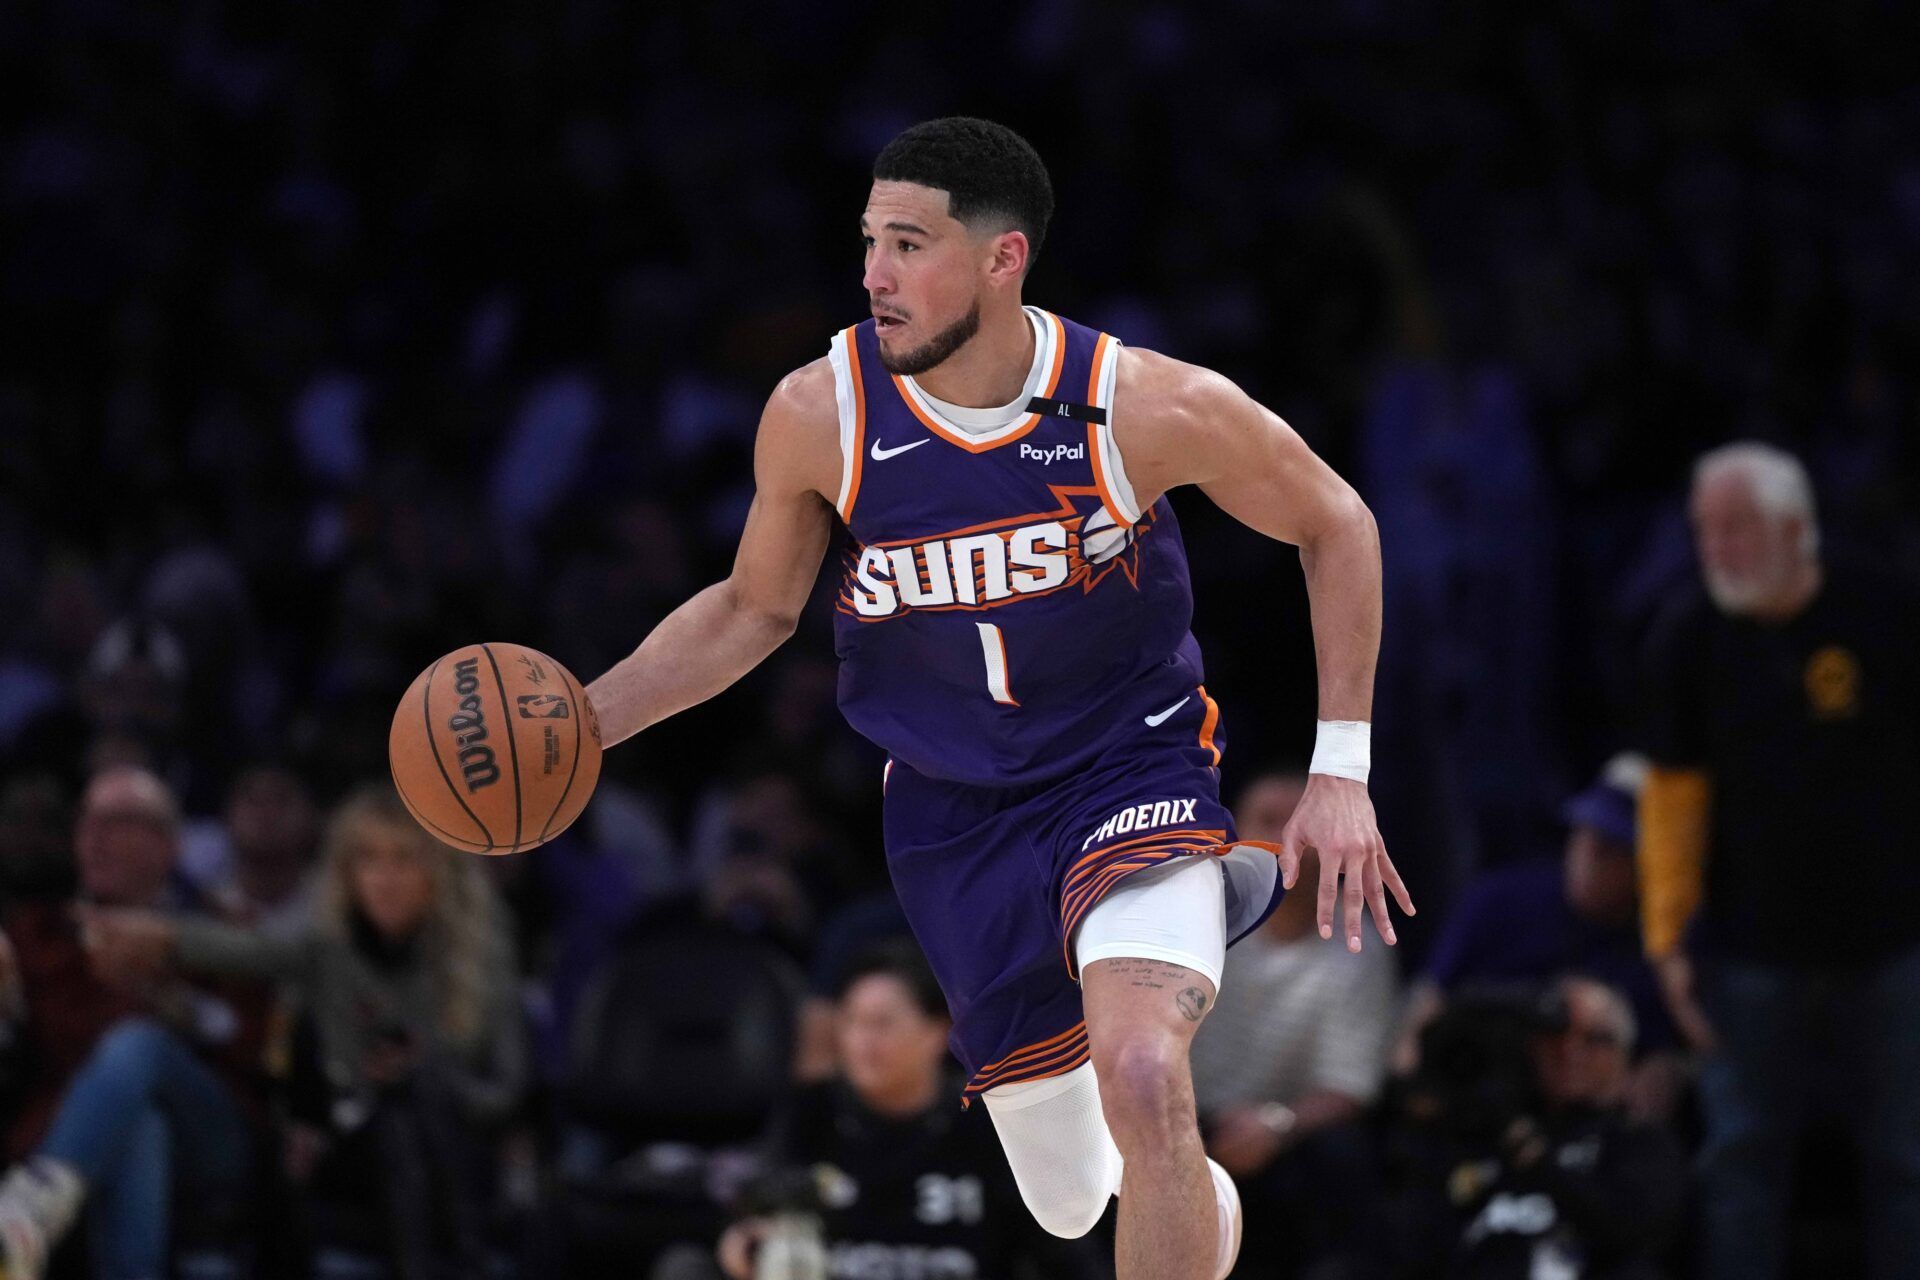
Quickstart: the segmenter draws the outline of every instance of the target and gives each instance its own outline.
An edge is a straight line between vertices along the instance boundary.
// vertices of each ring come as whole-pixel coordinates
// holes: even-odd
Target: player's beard
[[[881,365],[890,374],[900,376],[915,376],[936,368],[956,352],[979,331],[981,315],[977,299],[968,313],[916,349],[890,358],[884,345],[880,346]]]

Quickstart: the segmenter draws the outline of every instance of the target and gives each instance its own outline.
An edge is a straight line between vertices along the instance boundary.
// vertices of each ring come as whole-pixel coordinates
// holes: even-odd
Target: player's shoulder
[[[840,468],[840,447],[834,373],[828,358],[821,357],[788,373],[775,387],[762,414],[756,445],[756,469],[764,486],[807,488],[828,497],[838,488]]]
[[[1199,428],[1219,420],[1223,409],[1246,401],[1245,393],[1223,373],[1144,348],[1123,346],[1120,352],[1116,376],[1115,400],[1122,405],[1119,416],[1142,425],[1163,429]]]
[[[822,356],[791,371],[778,382],[769,398],[764,418],[786,430],[837,432],[838,416],[835,376],[829,357]]]

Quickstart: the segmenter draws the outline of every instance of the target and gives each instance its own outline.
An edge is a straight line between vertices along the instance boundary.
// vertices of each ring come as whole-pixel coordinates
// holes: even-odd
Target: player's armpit
[[[1294,545],[1308,545],[1325,532],[1372,522],[1370,515],[1354,490],[1310,449],[1291,427],[1221,374],[1152,352],[1127,347],[1122,353],[1115,395],[1114,436],[1129,478],[1143,509],[1164,492],[1181,485],[1197,485],[1227,513],[1259,532]]]

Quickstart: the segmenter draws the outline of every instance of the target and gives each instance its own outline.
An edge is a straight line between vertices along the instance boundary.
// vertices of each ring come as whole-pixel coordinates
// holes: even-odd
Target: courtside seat
[[[789,1091],[803,981],[795,964],[767,942],[702,920],[663,922],[657,916],[637,926],[586,988],[572,1031],[564,1098],[569,1128],[562,1145],[557,1224],[569,1276],[645,1274],[643,1263],[675,1240],[710,1245],[725,1223],[725,1209],[713,1199],[714,1171],[763,1134],[775,1108]]]

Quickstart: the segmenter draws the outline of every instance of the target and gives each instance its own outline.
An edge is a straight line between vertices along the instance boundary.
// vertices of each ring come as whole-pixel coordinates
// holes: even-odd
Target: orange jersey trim
[[[1088,1048],[1084,1030],[1080,1035],[1064,1044],[1041,1055],[1023,1059],[1002,1069],[984,1083],[984,1087],[1042,1077],[1057,1073],[1064,1063],[1068,1069],[1082,1059]]]
[[[978,454],[1013,443],[1031,432],[1043,418],[1041,414],[1029,414],[1026,419],[1006,435],[983,443],[945,427],[919,406],[900,375],[893,375],[896,392],[910,411],[923,425],[940,438],[970,453]],[[1049,399],[1054,397],[1063,367],[1067,336],[1059,319],[1049,312],[1042,312],[1052,329],[1054,340],[1054,355],[1048,378],[1042,396]]]
[[[1064,882],[1070,888],[1084,873],[1080,869],[1099,860],[1104,856],[1127,849],[1189,837],[1205,836],[1214,833],[1209,829],[1176,829],[1156,831],[1142,837],[1105,844],[1080,858],[1068,871]]]
[[[843,507],[839,511],[840,519],[849,525],[861,483],[865,450],[864,438],[865,422],[864,386],[855,328],[850,327],[843,332],[848,359],[850,378],[854,396],[854,425],[852,439],[851,478]]]
[[[1089,405],[1097,405],[1101,366],[1106,352],[1111,343],[1110,335],[1102,333],[1098,336],[1091,358],[1091,366],[1086,400]]]
[[[1115,880],[1134,870],[1142,869],[1174,856],[1215,852],[1225,847],[1225,830],[1214,830],[1195,837],[1174,838],[1151,846],[1113,853],[1106,862],[1084,874],[1080,883],[1063,893],[1061,909],[1068,934],[1082,914],[1100,899]]]
[[[1102,426],[1089,422],[1087,426],[1088,454],[1099,496],[1109,515],[1116,524],[1123,525],[1130,523],[1124,516],[1113,492],[1110,478],[1104,466],[1102,450]],[[1111,342],[1110,336],[1102,332],[1097,341],[1093,354],[1086,401],[1091,405],[1099,405],[1098,392],[1101,379],[1101,367]],[[1110,416],[1107,430],[1111,431]]]
[[[1247,846],[1259,848],[1278,857],[1280,848],[1268,842],[1243,840],[1225,841],[1225,831],[1212,831],[1208,843],[1175,843],[1150,849],[1136,849],[1123,852],[1113,861],[1086,874],[1083,886],[1063,896],[1062,915],[1063,959],[1069,975],[1075,982],[1080,980],[1073,954],[1074,931],[1089,911],[1116,885],[1130,875],[1182,856],[1223,856],[1236,847]]]
[[[1207,695],[1203,685],[1196,687],[1207,709],[1199,734],[1199,745],[1210,752],[1213,766],[1218,766],[1222,757],[1221,749],[1215,744],[1214,733],[1219,716],[1219,709],[1217,703]]]
[[[996,1071],[1059,1045],[1078,1034],[1085,1033],[1084,1021],[1061,1033],[1038,1042],[1019,1048],[1001,1059],[982,1067],[976,1074],[976,1078]]]
[[[1015,1051],[1006,1058],[978,1070],[963,1090],[963,1100],[1002,1084],[1020,1083],[1059,1075],[1074,1069],[1090,1058],[1086,1024],[1082,1021],[1065,1032]]]

